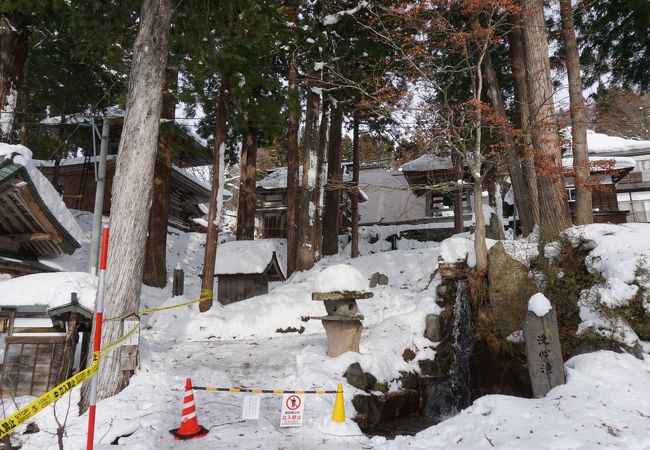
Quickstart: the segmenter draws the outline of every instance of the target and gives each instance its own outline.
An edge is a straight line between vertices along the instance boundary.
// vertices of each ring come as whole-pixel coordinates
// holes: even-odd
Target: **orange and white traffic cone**
[[[199,424],[197,418],[196,407],[194,401],[194,397],[192,383],[190,378],[186,378],[185,395],[183,400],[182,417],[180,427],[177,429],[169,430],[176,440],[186,440],[203,437],[207,435],[209,431]]]

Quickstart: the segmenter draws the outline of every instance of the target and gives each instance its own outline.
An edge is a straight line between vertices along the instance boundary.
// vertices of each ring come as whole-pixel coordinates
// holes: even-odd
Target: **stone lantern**
[[[359,352],[363,316],[359,311],[356,299],[367,299],[373,297],[373,292],[366,291],[368,282],[362,274],[352,267],[347,265],[335,265],[327,268],[319,274],[315,284],[315,290],[312,294],[312,300],[324,302],[327,315],[309,318],[316,320],[321,320],[326,332],[328,343],[327,356],[334,357],[349,351]]]

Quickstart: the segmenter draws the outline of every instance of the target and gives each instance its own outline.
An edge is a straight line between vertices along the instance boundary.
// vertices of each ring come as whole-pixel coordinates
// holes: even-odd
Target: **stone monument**
[[[557,323],[557,316],[548,299],[542,293],[538,293],[529,298],[528,309],[524,325],[524,333],[529,374],[531,379],[533,394],[534,398],[542,398],[555,386],[565,383],[565,375]]]

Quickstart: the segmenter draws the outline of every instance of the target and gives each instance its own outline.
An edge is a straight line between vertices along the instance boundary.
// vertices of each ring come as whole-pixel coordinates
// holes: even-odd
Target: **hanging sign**
[[[284,394],[282,403],[280,427],[298,427],[302,426],[304,410],[304,402],[302,396],[297,394]]]
[[[254,420],[259,419],[260,413],[260,402],[261,398],[257,395],[248,395],[243,397],[242,420]]]

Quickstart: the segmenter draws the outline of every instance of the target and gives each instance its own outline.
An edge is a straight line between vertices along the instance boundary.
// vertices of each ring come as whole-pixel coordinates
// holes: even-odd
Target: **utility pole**
[[[99,246],[102,224],[102,218],[104,199],[107,158],[108,149],[109,131],[110,126],[108,118],[104,117],[102,131],[100,147],[99,165],[96,178],[96,186],[92,230],[90,260],[90,272],[93,276],[97,274],[97,270],[99,254]],[[96,130],[93,124],[93,134]]]

